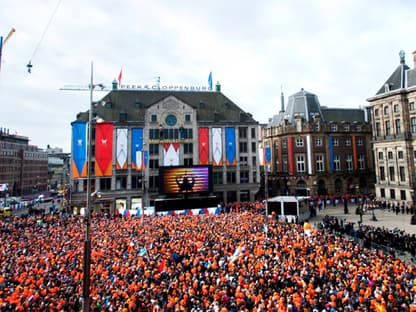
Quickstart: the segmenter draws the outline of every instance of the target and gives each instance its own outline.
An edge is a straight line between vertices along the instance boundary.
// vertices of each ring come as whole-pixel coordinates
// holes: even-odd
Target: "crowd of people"
[[[416,311],[416,267],[381,251],[368,249],[346,237],[312,227],[306,236],[302,224],[288,223],[265,217],[250,206],[218,215],[183,215],[135,218],[93,215],[91,219],[91,311],[211,311],[215,312],[240,311]],[[0,271],[0,311],[80,311],[82,307],[83,245],[85,223],[80,216],[43,215],[1,220]]]

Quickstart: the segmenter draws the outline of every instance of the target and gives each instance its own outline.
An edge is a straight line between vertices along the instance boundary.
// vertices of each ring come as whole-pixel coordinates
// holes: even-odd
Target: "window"
[[[244,184],[249,183],[249,172],[247,171],[240,171],[240,184]]]
[[[385,170],[384,166],[380,166],[379,171],[380,181],[385,181],[386,176],[385,175]]]
[[[192,154],[193,152],[193,144],[191,143],[184,143],[183,146],[184,150],[184,154]]]
[[[414,109],[414,102],[409,102],[409,111],[413,111]]]
[[[401,128],[400,119],[396,119],[395,122],[395,132],[396,134],[400,134],[401,132]]]
[[[239,135],[239,137],[240,139],[245,138],[243,139],[247,138],[247,134],[248,128],[246,127],[241,127],[238,129]]]
[[[363,154],[360,154],[358,157],[358,166],[360,170],[364,170],[365,168],[365,158]]]
[[[247,153],[248,149],[247,146],[247,142],[239,142],[239,152],[242,153]]]
[[[395,190],[394,189],[390,189],[390,197],[391,199],[395,199]]]
[[[347,146],[351,146],[351,138],[346,138],[345,141],[345,145]]]
[[[122,177],[117,177],[116,180],[116,189],[119,190],[125,190],[127,187],[127,177],[125,176],[120,176]]]
[[[152,123],[157,122],[157,115],[156,114],[152,114],[151,117],[151,122],[154,122]]]
[[[363,138],[362,137],[358,137],[357,140],[357,144],[358,146],[362,146],[363,144]]]
[[[218,185],[223,184],[223,173],[221,172],[214,172],[213,175],[213,184]]]
[[[390,151],[388,153],[388,159],[391,160],[393,159],[393,153],[394,152]]]
[[[316,137],[315,140],[315,146],[319,147],[322,146],[322,138],[320,137]]]
[[[385,134],[386,136],[390,136],[391,134],[391,130],[390,121],[388,120],[386,121],[385,122]]]
[[[248,166],[248,157],[246,156],[240,156],[240,166],[243,167]]]
[[[337,132],[338,129],[337,124],[331,124],[331,131],[333,132]]]
[[[399,113],[400,112],[399,109],[399,105],[397,104],[396,103],[393,107],[394,114],[395,113]]]
[[[282,171],[284,172],[288,172],[289,170],[288,164],[288,160],[287,155],[283,155],[282,160]]]
[[[287,139],[283,139],[282,142],[282,148],[285,149],[287,148]]]
[[[353,162],[352,155],[347,155],[346,160],[346,167],[348,171],[352,171],[353,169]]]
[[[383,152],[378,152],[378,158],[379,160],[383,160]]]
[[[375,125],[375,132],[377,137],[380,137],[381,135],[381,129],[380,122],[376,122]],[[416,122],[416,119],[415,120]],[[416,133],[416,130],[415,131]]]
[[[350,130],[350,125],[349,124],[345,124],[344,126],[344,130],[345,132],[349,132]]]
[[[251,128],[251,138],[254,139],[256,138],[256,129],[255,128]]]
[[[303,147],[304,143],[302,138],[297,138],[296,141],[296,147]]]
[[[387,116],[389,115],[389,106],[385,106],[383,109],[384,115]]]
[[[411,131],[412,133],[416,133],[416,117],[412,117],[410,120],[411,126]]]
[[[340,157],[339,155],[335,155],[334,158],[334,171],[340,171],[341,169]]]
[[[400,197],[401,200],[406,200],[406,192],[403,190],[400,191],[400,195],[401,199]]]
[[[251,145],[252,149],[251,147],[252,150],[252,153],[256,153],[257,151],[256,142],[252,142]]]
[[[339,139],[337,138],[333,138],[333,146],[339,146]]]
[[[184,166],[189,167],[193,166],[193,158],[184,158]]]
[[[135,105],[134,105],[136,109],[142,109],[143,107],[142,103],[140,102],[135,102]]]
[[[252,156],[252,166],[255,167],[256,167],[257,163],[256,156]]]
[[[319,172],[323,172],[324,170],[324,162],[323,155],[319,154],[317,155],[316,156],[316,171]]]
[[[157,159],[150,159],[149,162],[149,168],[152,169],[158,169],[159,167],[159,160]]]
[[[403,159],[404,158],[404,154],[403,151],[398,151],[398,159]]]
[[[159,153],[159,144],[149,144],[149,155],[158,155]]]
[[[226,175],[227,175],[227,184],[235,184],[236,182],[236,172],[232,171],[228,171]]]
[[[298,155],[297,158],[297,172],[300,173],[304,173],[305,171],[305,160],[303,155]]]
[[[357,125],[356,127],[356,131],[359,132],[363,131],[362,130],[361,126]]]
[[[405,182],[406,181],[405,168],[404,166],[400,166],[399,169],[400,180],[401,182]]]
[[[390,181],[395,181],[395,171],[393,166],[389,166],[389,177]]]
[[[375,109],[374,112],[375,117],[379,117],[379,109]]]
[[[385,189],[384,188],[380,188],[380,194],[382,198],[385,198]]]

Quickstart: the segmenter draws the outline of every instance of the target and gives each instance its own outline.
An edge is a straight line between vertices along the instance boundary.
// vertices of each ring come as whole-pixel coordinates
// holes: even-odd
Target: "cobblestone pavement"
[[[398,215],[391,211],[380,209],[375,209],[374,214],[377,221],[374,221],[373,218],[372,211],[367,211],[362,217],[363,224],[378,227],[384,227],[390,229],[397,228],[406,232],[410,234],[416,234],[416,225],[410,225],[411,215],[409,214],[403,214],[399,213]],[[356,207],[355,205],[349,205],[348,209],[349,213],[344,215],[344,209],[343,205],[338,205],[336,206],[328,206],[323,210],[317,212],[317,216],[310,220],[312,224],[316,224],[323,219],[325,215],[333,216],[337,217],[341,220],[348,222],[353,222],[357,224],[361,217],[355,213]]]
[[[410,224],[411,218],[411,214],[397,214],[391,211],[380,209],[375,209],[374,214],[376,221],[374,219],[372,211],[367,211],[362,217],[362,223],[365,225],[390,229],[394,229],[396,228],[410,234],[416,234],[416,225]],[[346,222],[353,222],[357,227],[360,216],[355,213],[356,209],[356,205],[348,205],[349,214],[345,214],[343,205],[338,205],[336,206],[327,206],[324,210],[318,211],[316,216],[310,219],[310,223],[315,227],[326,215],[335,217]],[[410,254],[406,252],[397,251],[396,256],[402,260],[416,265],[416,259],[412,258]]]

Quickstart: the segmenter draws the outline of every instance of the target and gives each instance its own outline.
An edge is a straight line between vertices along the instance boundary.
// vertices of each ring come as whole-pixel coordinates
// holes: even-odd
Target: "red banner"
[[[198,129],[199,135],[199,164],[203,165],[207,165],[209,162],[209,136],[208,138],[209,133],[208,128],[200,128]]]
[[[112,156],[113,134],[113,123],[109,122],[104,122],[102,123],[97,123],[96,126],[95,152],[95,176],[112,176]]]
[[[294,169],[293,152],[293,139],[292,137],[288,137],[287,141],[288,149],[288,153],[289,171],[289,175],[294,175]]]

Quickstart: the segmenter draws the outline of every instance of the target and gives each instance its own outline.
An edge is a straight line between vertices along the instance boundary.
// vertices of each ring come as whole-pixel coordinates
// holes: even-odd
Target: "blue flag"
[[[212,90],[212,71],[211,71],[208,78],[208,85],[210,90]]]

